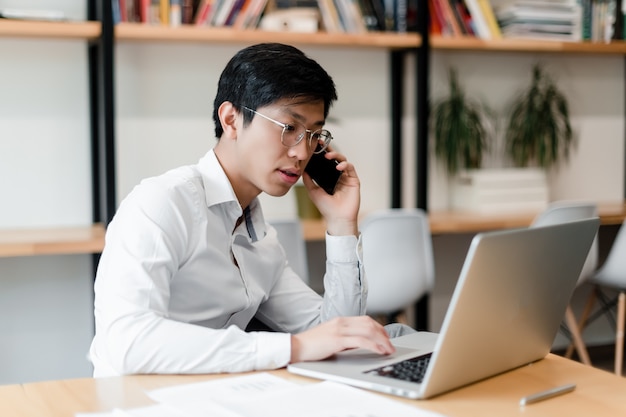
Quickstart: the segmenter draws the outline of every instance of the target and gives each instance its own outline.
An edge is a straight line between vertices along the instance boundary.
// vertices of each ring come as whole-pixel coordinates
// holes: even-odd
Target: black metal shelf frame
[[[106,225],[110,222],[116,209],[115,139],[114,65],[114,27],[112,9],[112,4],[110,0],[88,0],[88,16],[89,20],[101,21],[101,36],[89,44],[89,58],[91,117],[91,127],[92,175],[93,217],[94,222],[100,222]]]

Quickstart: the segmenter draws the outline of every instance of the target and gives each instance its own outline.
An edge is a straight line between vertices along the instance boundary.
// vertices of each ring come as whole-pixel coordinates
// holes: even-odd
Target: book
[[[475,31],[476,36],[482,39],[492,39],[493,35],[491,30],[483,13],[478,0],[465,0],[466,5],[471,15]]]
[[[443,36],[452,36],[453,34],[452,29],[446,19],[445,14],[443,10],[439,1],[437,0],[428,0],[430,5],[431,10],[434,15],[434,19],[431,20],[431,22],[436,19],[441,32],[439,33]]]
[[[359,0],[348,0],[349,9],[351,16],[352,20],[353,20],[356,31],[355,33],[367,33],[368,29],[364,19],[363,12],[358,1]],[[405,1],[407,0],[396,0],[399,2]]]
[[[67,18],[64,12],[56,10],[31,10],[8,8],[0,8],[0,18],[20,20],[30,20],[53,21],[62,21],[67,19]],[[118,11],[118,19],[119,17],[119,3],[115,0],[113,0],[113,5]]]
[[[443,12],[444,17],[448,26],[450,27],[452,36],[462,36],[463,32],[459,25],[459,24],[455,16],[449,1],[447,0],[434,0],[438,2]]]
[[[224,23],[224,26],[231,27],[232,27],[237,17],[245,3],[245,0],[235,0],[235,1]]]
[[[252,4],[250,5],[248,13],[246,13],[246,19],[243,28],[246,29],[253,29],[257,27],[267,5],[268,0],[254,0]]]
[[[384,30],[383,22],[379,22],[379,18],[374,8],[373,4],[371,0],[357,0],[359,6],[362,13],[362,17],[366,27],[367,27],[368,31],[380,31]]]
[[[195,24],[201,26],[206,24],[213,2],[213,0],[202,0],[197,10],[194,21]]]
[[[173,27],[181,26],[182,22],[182,7],[181,0],[170,0],[169,11],[169,25]]]
[[[218,3],[217,9],[210,24],[212,26],[216,27],[220,27],[225,26],[226,21],[229,15],[237,0],[223,0]]]
[[[386,23],[385,8],[384,0],[368,0],[370,3],[378,21],[379,31],[384,31],[388,30]]]
[[[114,24],[116,24],[123,21],[123,19],[120,8],[120,1],[122,0],[112,0],[112,19]],[[11,18],[13,17],[8,17],[3,14],[6,13],[1,10],[0,11],[0,18]]]
[[[231,25],[235,29],[240,30],[244,29],[244,24],[246,20],[247,14],[249,11],[253,0],[244,0],[244,1],[239,10],[236,17]]]
[[[147,23],[152,24],[160,24],[161,22],[160,9],[160,4],[161,0],[148,0],[150,1],[146,24]]]
[[[151,4],[151,0],[139,0],[138,9],[139,7],[139,16],[140,20],[139,21],[143,23],[149,23],[150,19]]]
[[[469,16],[465,16],[467,12],[463,9],[461,1],[457,0],[448,0],[450,7],[460,29],[463,35],[469,35],[473,34],[469,20]]]
[[[490,29],[493,39],[497,39],[502,38],[502,33],[500,27],[496,18],[494,10],[491,4],[490,0],[477,0],[480,6],[483,15]]]
[[[170,0],[160,0],[159,5],[159,22],[164,25],[169,25],[170,11]]]
[[[324,29],[329,33],[340,33],[344,31],[339,18],[337,10],[333,1],[331,0],[318,0],[318,7],[320,11],[321,18]]]

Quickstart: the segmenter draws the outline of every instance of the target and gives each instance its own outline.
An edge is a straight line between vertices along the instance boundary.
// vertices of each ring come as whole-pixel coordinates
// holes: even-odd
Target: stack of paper
[[[582,19],[582,7],[576,0],[514,0],[493,6],[504,37],[515,37],[554,40],[579,41],[582,39],[581,23]]]
[[[109,412],[97,413],[79,413],[75,417],[267,417],[385,417],[392,416],[415,417],[443,417],[436,413],[409,406],[377,394],[329,381],[309,384],[297,384],[267,373],[257,373],[248,375],[226,378],[159,389],[147,392],[148,396],[157,402],[153,405],[129,409],[116,409]]]

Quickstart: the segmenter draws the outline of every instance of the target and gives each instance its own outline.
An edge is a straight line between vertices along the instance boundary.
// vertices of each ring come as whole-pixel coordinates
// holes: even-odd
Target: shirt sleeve
[[[351,316],[364,315],[366,311],[367,289],[367,284],[362,262],[362,253],[361,236],[334,236],[326,234],[326,243],[327,271],[324,278],[324,285],[325,289],[324,304],[321,314],[322,322],[338,316]]]
[[[360,237],[350,236],[334,236],[326,234],[326,270],[324,278],[324,285],[325,289],[323,297],[316,293],[302,282],[290,268],[286,267],[267,301],[261,307],[258,313],[258,317],[272,328],[282,331],[296,333],[306,330],[322,322],[341,316],[355,316],[365,314],[367,294],[367,286],[361,260],[361,248]]]
[[[194,217],[193,213],[181,211],[181,207],[193,207],[189,205],[164,204],[158,191],[155,196],[151,191],[141,195],[141,204],[129,200],[107,229],[106,246],[99,264],[95,287],[96,334],[91,345],[90,358],[94,366],[94,377],[128,374],[212,373],[275,369],[285,366],[289,362],[291,351],[291,339],[288,333],[247,332],[234,325],[223,328],[211,328],[171,319],[169,309],[171,297],[170,283],[179,265],[184,263],[188,226],[179,222],[188,222]]]

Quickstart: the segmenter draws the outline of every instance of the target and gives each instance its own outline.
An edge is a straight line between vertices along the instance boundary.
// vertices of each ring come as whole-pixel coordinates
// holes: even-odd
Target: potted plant
[[[558,89],[555,82],[544,70],[541,65],[535,64],[533,68],[532,82],[528,88],[519,94],[513,102],[505,135],[506,150],[514,165],[518,167],[534,166],[544,169],[548,168],[563,160],[567,160],[570,148],[573,143],[573,134],[570,122],[568,104],[566,98]]]
[[[432,112],[432,125],[434,137],[434,155],[445,165],[448,175],[453,177],[460,171],[467,169],[481,169],[483,155],[488,149],[494,134],[492,111],[484,104],[467,96],[464,90],[458,81],[457,73],[453,67],[449,69],[449,95],[435,103]]]

